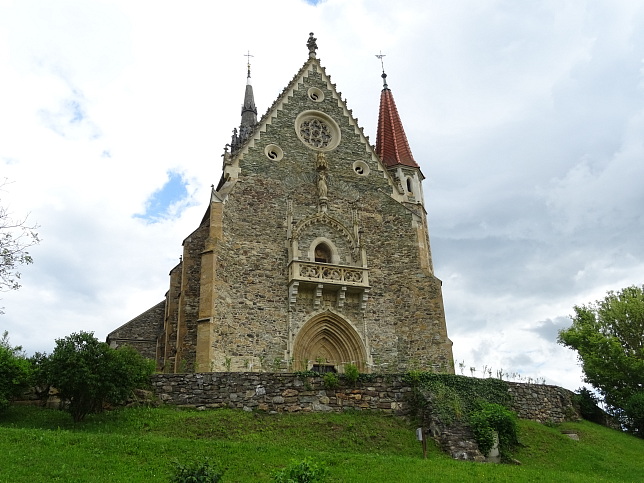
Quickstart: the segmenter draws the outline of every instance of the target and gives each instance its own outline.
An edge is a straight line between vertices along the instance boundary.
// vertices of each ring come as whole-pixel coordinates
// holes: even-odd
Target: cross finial
[[[384,66],[383,57],[387,55],[386,54],[382,54],[381,50],[380,53],[375,56],[380,59],[381,63],[382,70],[382,74],[381,76],[383,80],[383,87],[384,89],[388,89],[387,83],[386,82],[386,78],[387,76],[384,70]]]
[[[255,57],[247,51],[247,52],[248,53],[243,55],[247,57],[247,77],[250,78],[250,57]]]
[[[380,59],[381,63],[381,65],[383,73],[384,73],[384,65],[383,58],[384,56],[385,58],[386,54],[382,54],[381,50],[379,54],[376,54],[376,57]]]

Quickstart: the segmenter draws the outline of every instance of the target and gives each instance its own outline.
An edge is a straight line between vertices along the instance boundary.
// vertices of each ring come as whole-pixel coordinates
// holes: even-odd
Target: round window
[[[325,96],[324,95],[323,91],[315,87],[310,87],[312,88],[309,88],[307,93],[309,98],[315,102],[321,102],[323,101]]]
[[[361,176],[366,176],[369,174],[370,170],[369,166],[364,162],[362,161],[357,161],[353,163],[353,168],[355,173]]]
[[[278,161],[282,159],[283,157],[283,150],[278,146],[274,144],[269,144],[265,149],[264,151],[266,156],[270,159],[274,161]]]
[[[340,143],[340,131],[339,127],[335,121],[324,113],[317,111],[305,111],[296,117],[295,127],[297,135],[302,142],[311,148],[320,151],[328,151],[334,149]]]

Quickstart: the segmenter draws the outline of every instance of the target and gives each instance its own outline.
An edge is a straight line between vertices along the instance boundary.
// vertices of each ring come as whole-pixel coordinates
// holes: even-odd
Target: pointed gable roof
[[[419,166],[415,161],[411,152],[395,103],[393,96],[386,83],[386,74],[382,73],[384,85],[381,93],[377,134],[376,141],[376,152],[386,166],[391,167],[398,165],[403,165],[418,168]]]
[[[225,147],[222,175],[216,189],[219,200],[223,202],[228,197],[229,191],[233,190],[237,179],[242,169],[241,164],[248,153],[263,136],[267,129],[291,101],[295,94],[306,81],[310,74],[315,73],[321,75],[321,81],[330,92],[331,98],[335,100],[349,126],[359,138],[372,162],[375,169],[383,174],[392,190],[391,196],[398,201],[403,201],[403,196],[400,184],[394,177],[383,160],[382,156],[378,154],[358,123],[358,119],[353,116],[353,111],[347,107],[346,99],[341,98],[343,93],[339,92],[317,57],[317,40],[311,32],[307,44],[309,52],[308,58],[267,110],[249,132],[247,137],[242,138],[234,131],[232,142],[228,145],[231,149],[229,153]],[[413,163],[407,165],[419,168],[411,156],[411,152],[407,145],[408,158]],[[402,132],[402,126],[394,107],[395,116]],[[229,180],[230,190],[223,190]],[[406,146],[406,139],[403,132],[403,137]]]
[[[251,144],[260,137],[262,133],[266,131],[266,125],[271,124],[272,119],[276,117],[278,112],[282,110],[284,104],[288,103],[294,92],[300,85],[304,83],[304,78],[308,76],[309,72],[319,72],[322,76],[333,98],[337,100],[350,125],[355,128],[355,132],[359,135],[367,150],[372,153],[373,161],[380,162],[368,141],[368,139],[365,135],[362,127],[359,127],[357,118],[354,118],[352,110],[348,109],[346,101],[342,99],[342,94],[336,90],[336,85],[331,82],[331,77],[326,73],[326,69],[321,65],[316,53],[318,47],[313,33],[310,34],[306,45],[309,51],[309,57],[287,85],[281,92],[273,103],[255,125],[249,138],[245,140],[240,149],[233,152],[233,159],[237,161],[244,156]]]

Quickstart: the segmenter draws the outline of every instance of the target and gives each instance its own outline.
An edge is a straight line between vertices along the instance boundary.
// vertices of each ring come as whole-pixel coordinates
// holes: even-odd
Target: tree
[[[17,290],[20,286],[19,282],[21,275],[18,269],[22,265],[27,265],[33,263],[33,259],[26,249],[40,242],[36,231],[37,225],[28,226],[26,222],[26,218],[20,219],[13,218],[9,208],[0,204],[0,291]],[[0,185],[0,192],[2,192],[7,183],[6,178]]]
[[[638,402],[642,396],[634,397],[644,392],[644,287],[630,286],[618,292],[609,291],[604,299],[588,305],[575,306],[572,326],[559,332],[558,342],[578,352],[585,380],[595,388],[603,398],[610,411],[628,425],[630,419],[627,411],[628,407],[639,408]]]
[[[628,423],[633,432],[639,436],[644,438],[644,391],[639,391],[639,392],[630,397],[626,402],[624,411],[628,418]]]
[[[112,349],[107,344],[96,339],[92,333],[82,331],[56,340],[56,346],[51,355],[42,361],[43,367],[42,373],[46,379],[45,383],[56,388],[62,400],[68,401],[68,410],[76,422],[83,420],[87,414],[102,411],[104,403],[119,404],[125,401],[134,389],[148,384],[150,375],[154,369],[154,363],[142,357],[134,349],[127,347]]]
[[[0,339],[0,411],[5,410],[9,405],[12,399],[19,396],[29,385],[31,381],[31,364],[26,358],[20,346],[13,347],[10,345],[7,331],[5,331]]]

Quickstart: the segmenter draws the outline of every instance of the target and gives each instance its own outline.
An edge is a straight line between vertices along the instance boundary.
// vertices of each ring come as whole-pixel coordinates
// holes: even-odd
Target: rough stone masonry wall
[[[155,393],[162,402],[186,407],[205,408],[229,408],[275,412],[319,412],[342,411],[346,409],[375,410],[390,413],[403,414],[406,410],[404,402],[406,394],[411,388],[402,383],[401,378],[397,376],[377,378],[356,388],[346,387],[330,390],[324,387],[322,377],[300,377],[291,373],[261,373],[253,372],[236,373],[157,374],[151,377]]]
[[[341,411],[348,409],[372,410],[403,415],[409,411],[407,397],[413,388],[403,382],[403,375],[386,375],[374,377],[372,381],[356,383],[356,387],[341,386],[334,390],[325,389],[322,377],[302,377],[292,373],[211,373],[157,374],[151,377],[156,396],[164,403],[197,408],[231,408],[277,412]],[[508,383],[510,392],[514,397],[514,409],[521,418],[556,423],[578,417],[571,400],[572,392],[556,386],[531,384]]]
[[[548,422],[558,423],[567,420],[574,419],[578,419],[580,416],[574,406],[572,400],[573,392],[557,386],[537,384],[528,384],[508,382],[509,391],[513,398],[513,409],[520,418],[538,421],[543,423]]]
[[[114,347],[128,345],[134,348],[144,357],[151,359],[156,359],[156,343],[158,334],[162,330],[164,317],[165,301],[159,303],[112,332],[107,337],[107,342]]]
[[[181,293],[179,299],[179,311],[176,325],[178,334],[177,339],[175,370],[181,370],[181,368],[194,368],[196,360],[197,326],[201,285],[200,280],[201,264],[205,241],[209,233],[208,227],[203,224],[184,240],[181,281]]]

